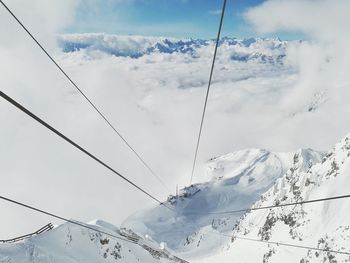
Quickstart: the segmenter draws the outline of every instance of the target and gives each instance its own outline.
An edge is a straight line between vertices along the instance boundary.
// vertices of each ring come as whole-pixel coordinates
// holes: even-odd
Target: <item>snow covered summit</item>
[[[303,249],[259,242],[254,242],[234,237],[234,236],[257,240],[291,244],[349,253],[350,231],[350,200],[346,199],[337,200],[263,210],[252,211],[244,215],[235,225],[230,234],[233,238],[221,246],[220,252],[208,258],[203,258],[197,262],[231,262],[237,260],[247,262],[299,262],[303,263],[310,262],[350,262],[350,255],[342,254],[326,251],[317,251],[310,249]],[[285,204],[307,200],[319,199],[349,194],[350,173],[350,134],[343,139],[317,163],[308,168],[304,166],[305,155],[295,155],[294,163],[290,170],[282,177],[255,203],[254,207],[268,206],[278,204]],[[213,234],[216,230],[210,229]]]

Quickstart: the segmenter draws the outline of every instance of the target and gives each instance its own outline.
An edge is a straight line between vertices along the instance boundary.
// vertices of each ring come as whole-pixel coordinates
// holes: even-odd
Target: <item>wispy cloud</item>
[[[298,82],[291,94],[284,102],[297,107],[300,103],[304,103],[316,92],[323,92],[326,90],[336,96],[339,94],[347,94],[350,87],[350,79],[346,72],[350,65],[350,47],[348,44],[350,41],[350,35],[347,33],[350,22],[350,2],[347,0],[341,0],[337,1],[327,0],[310,1],[306,0],[291,1],[287,0],[270,0],[265,2],[261,5],[250,9],[245,14],[246,18],[254,27],[259,33],[269,33],[279,31],[303,32],[311,41],[300,46],[289,50],[289,59],[300,71],[300,77]],[[348,97],[344,95],[345,101],[338,97],[341,102],[337,108],[346,103]]]
[[[220,10],[210,10],[209,9],[208,14],[213,15],[220,15],[222,11]]]

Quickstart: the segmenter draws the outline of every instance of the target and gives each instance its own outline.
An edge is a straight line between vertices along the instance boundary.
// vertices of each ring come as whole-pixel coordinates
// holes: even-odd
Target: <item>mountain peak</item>
[[[273,209],[255,210],[244,215],[234,227],[233,236],[245,237],[256,240],[269,241],[307,246],[322,249],[345,251],[350,241],[350,228],[349,224],[350,216],[347,212],[350,205],[350,200],[332,201],[301,205],[278,207]],[[348,194],[348,186],[350,182],[349,174],[350,170],[350,140],[348,135],[335,145],[333,149],[327,153],[323,153],[318,156],[308,149],[303,149],[296,152],[294,156],[293,166],[285,175],[277,180],[273,187],[263,194],[253,207],[261,207],[298,202]],[[280,262],[288,258],[290,262],[347,262],[348,256],[337,253],[297,249],[290,253],[289,249],[282,246],[261,244],[255,243],[261,248],[247,255],[244,249],[247,245],[244,240],[234,238],[229,242],[230,250],[222,250],[219,254],[202,262],[212,262],[218,257],[232,260],[244,257],[249,258],[249,262],[256,262],[262,259],[266,262]],[[312,163],[309,162],[310,158],[314,159]],[[225,260],[221,262],[230,262]]]

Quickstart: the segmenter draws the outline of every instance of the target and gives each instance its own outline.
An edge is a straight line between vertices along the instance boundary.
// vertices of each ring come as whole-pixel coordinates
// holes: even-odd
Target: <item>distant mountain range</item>
[[[83,50],[90,52],[100,52],[115,56],[136,58],[155,53],[162,53],[167,54],[180,53],[189,55],[193,57],[198,57],[202,55],[204,50],[209,47],[208,52],[212,53],[212,47],[215,43],[215,40],[192,39],[181,39],[158,37],[128,36],[111,35],[99,33],[91,33],[87,34],[76,34],[62,35],[57,38],[60,46],[64,52],[75,52]],[[259,60],[262,62],[272,62],[281,61],[285,56],[285,52],[288,42],[277,39],[271,39],[253,38],[241,39],[225,37],[220,40],[220,52],[230,56],[232,60],[242,61]]]

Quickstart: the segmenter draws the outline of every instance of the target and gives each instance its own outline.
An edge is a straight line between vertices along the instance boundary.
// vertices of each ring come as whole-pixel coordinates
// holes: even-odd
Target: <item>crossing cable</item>
[[[107,232],[102,230],[97,229],[88,225],[84,224],[74,220],[65,218],[56,214],[51,213],[41,209],[23,203],[0,195],[0,199],[11,203],[16,205],[21,206],[39,213],[44,214],[49,216],[78,226],[84,228],[103,234],[104,234],[113,238],[114,238],[125,241],[130,243],[137,244],[137,243],[132,241],[113,234]]]
[[[135,155],[149,171],[165,188],[169,190],[169,189],[163,181],[146,162],[128,142],[117,129],[97,107],[92,101],[72,79],[48,52],[43,46],[36,38],[19,19],[4,2],[0,0],[0,2],[3,6],[16,21],[37,45],[54,64],[59,70],[68,80],[74,87],[84,98],[93,108],[98,114],[107,124],[120,138]]]
[[[212,80],[213,72],[215,64],[217,52],[218,47],[220,38],[223,21],[226,7],[227,0],[224,0],[223,3],[221,14],[220,22],[216,40],[215,48],[212,62],[210,74],[206,93],[204,105],[201,120],[198,136],[195,153],[193,162],[191,175],[190,184],[192,184],[193,177],[195,169],[198,153],[199,147],[202,131],[207,105],[210,89]]]
[[[247,241],[260,242],[279,246],[283,246],[296,248],[305,249],[323,252],[340,254],[345,255],[350,255],[350,252],[346,252],[337,250],[333,250],[324,248],[325,249],[301,245],[291,244],[280,242],[264,240],[254,239],[235,235],[231,236],[220,233],[221,235],[230,237],[234,239],[249,240]],[[320,202],[330,201],[339,199],[350,198],[350,195],[340,195],[342,196],[337,196],[318,199],[314,199],[310,200],[291,203],[282,204],[271,206],[259,207],[250,209],[250,211],[257,210],[266,209],[270,209],[279,207],[283,207],[290,206],[306,204]]]
[[[312,250],[317,251],[333,253],[346,255],[350,255],[350,252],[346,252],[337,250],[325,249],[308,246],[299,245],[286,243],[282,242],[271,241],[255,239],[240,236],[232,235],[227,235],[222,233],[210,232],[213,233],[223,236],[230,237],[234,239],[238,239],[250,241],[257,242],[265,243],[279,246],[283,246],[296,248]]]
[[[282,207],[300,205],[312,203],[322,202],[335,200],[340,199],[350,198],[350,193],[349,195],[345,195],[330,197],[323,198],[319,199],[315,199],[302,201],[290,203],[272,205],[270,206],[266,206],[251,208],[246,208],[235,210],[228,211],[208,212],[202,212],[204,213],[199,212],[195,212],[183,213],[186,215],[194,215],[199,214],[197,215],[206,214],[219,214],[217,215],[224,214],[231,214],[243,212],[248,212],[252,211],[268,209],[272,209]]]
[[[337,250],[325,249],[307,246],[292,244],[291,244],[280,242],[269,241],[256,239],[249,238],[237,236],[233,236],[233,238],[237,238],[238,239],[252,241],[257,242],[261,242],[275,245],[280,246],[284,246],[296,248],[312,250],[317,251],[333,253],[346,255],[350,255],[350,252],[345,252]]]
[[[350,255],[350,252],[343,251],[337,250],[325,249],[308,246],[293,244],[282,242],[271,241],[256,239],[244,237],[233,234],[234,235],[230,235],[219,232],[209,231],[204,230],[204,231],[200,232],[203,234],[207,234],[211,235],[229,237],[233,239],[238,239],[256,242],[259,242],[271,244],[279,246],[284,246],[297,248],[304,249],[319,251],[324,252],[334,253],[346,255]],[[170,231],[164,233],[168,234],[172,233],[176,233],[187,234],[183,231]]]
[[[70,144],[94,160],[125,181],[161,205],[165,206],[167,208],[172,211],[174,211],[173,209],[169,207],[158,199],[127,178],[107,164],[88,151],[72,140],[60,132],[56,129],[40,118],[23,106],[7,95],[2,91],[0,91],[0,96],[17,108],[45,127]]]

